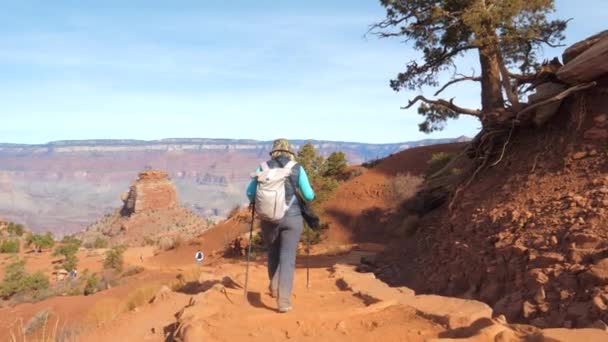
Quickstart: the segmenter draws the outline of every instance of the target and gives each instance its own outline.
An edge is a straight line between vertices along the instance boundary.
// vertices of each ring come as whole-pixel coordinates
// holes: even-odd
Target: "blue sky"
[[[417,123],[422,120],[414,111],[399,110],[414,93],[395,93],[388,86],[389,81],[415,53],[397,40],[378,40],[373,36],[363,37],[369,25],[383,18],[384,10],[377,0],[326,1],[314,0],[304,1],[145,0],[63,1],[0,0],[0,142],[41,143],[53,140],[109,138],[156,139],[175,137],[244,138],[269,140],[282,135],[292,138],[339,140],[381,143],[421,139],[429,136],[418,132]],[[602,30],[608,14],[608,3],[604,0],[557,0],[558,16],[574,18],[567,33],[567,44]],[[474,119],[462,118],[449,124],[447,129],[430,137],[452,137],[475,134],[479,125]],[[478,88],[463,85],[445,94],[464,106],[478,107]],[[558,55],[560,51],[546,50],[548,58]],[[462,65],[472,65],[475,59],[464,59]]]

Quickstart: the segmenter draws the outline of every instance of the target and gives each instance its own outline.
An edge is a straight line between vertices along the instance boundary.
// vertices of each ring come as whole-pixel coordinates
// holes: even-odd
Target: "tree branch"
[[[535,109],[542,106],[558,101],[562,100],[567,97],[574,93],[596,86],[597,82],[593,81],[593,82],[586,83],[571,87],[560,93],[552,97],[542,101],[532,104],[525,108],[516,115],[515,120],[519,121],[521,117],[525,114],[529,113]]]
[[[507,68],[504,63],[502,55],[499,52],[498,57],[498,62],[501,75],[502,86],[505,90],[508,99],[515,111],[519,112],[521,110],[521,106],[519,100],[512,87],[511,81],[509,76],[509,72]]]
[[[410,100],[407,106],[400,108],[403,109],[408,109],[412,107],[412,106],[419,101],[422,101],[429,104],[434,105],[440,106],[453,111],[460,114],[464,114],[479,117],[481,116],[481,111],[464,108],[458,106],[453,103],[453,99],[447,101],[442,99],[434,100],[430,100],[421,95],[420,95],[411,100]]]
[[[481,81],[481,77],[467,76],[459,78],[455,79],[454,79],[447,83],[433,95],[437,96],[447,88],[456,83],[458,83],[464,81]]]

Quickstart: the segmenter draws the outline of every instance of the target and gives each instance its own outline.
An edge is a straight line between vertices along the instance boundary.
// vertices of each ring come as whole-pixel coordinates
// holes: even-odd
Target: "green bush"
[[[16,294],[32,294],[35,296],[42,290],[48,289],[50,284],[48,278],[41,272],[37,272],[33,274],[28,274],[25,270],[25,260],[21,260],[8,265],[5,269],[5,273],[3,281],[0,284],[0,296],[4,298],[9,298]]]
[[[26,243],[29,246],[33,246],[36,251],[41,251],[42,249],[51,248],[53,247],[55,242],[52,233],[49,232],[45,234],[35,234],[31,235],[27,238]]]
[[[443,169],[448,163],[450,163],[455,156],[455,154],[450,152],[439,152],[432,155],[430,159],[427,162],[428,166],[425,174],[427,178],[432,176],[436,173]]]
[[[76,256],[82,242],[76,239],[68,239],[66,243],[63,243],[56,248],[53,254],[55,256],[63,256],[63,260],[60,267],[69,272],[77,268],[78,259]]]
[[[5,240],[0,243],[0,253],[18,253],[20,250],[20,241],[18,240]]]
[[[97,237],[94,242],[93,245],[93,247],[99,249],[103,248],[107,248],[109,244],[107,240],[101,237]]]
[[[84,289],[84,295],[87,296],[93,294],[98,291],[98,286],[100,282],[100,280],[96,274],[92,274],[87,280],[86,285]]]
[[[71,235],[66,235],[61,241],[62,244],[68,244],[75,245],[78,247],[82,246],[82,241],[79,239],[78,239]]]
[[[346,170],[347,166],[347,161],[346,156],[344,152],[334,152],[326,159],[325,164],[324,176],[329,177],[336,177],[342,174]]]
[[[104,268],[109,269],[113,269],[119,272],[122,272],[124,265],[124,260],[123,255],[126,248],[123,246],[116,246],[106,252],[106,256],[103,263]]]
[[[8,224],[7,231],[10,235],[17,236],[22,236],[24,232],[24,226],[20,224],[16,224],[12,222],[11,222]]]

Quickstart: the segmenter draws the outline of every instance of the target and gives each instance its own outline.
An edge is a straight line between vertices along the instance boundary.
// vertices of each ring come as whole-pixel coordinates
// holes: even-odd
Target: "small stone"
[[[536,307],[531,303],[527,301],[525,301],[522,306],[522,311],[524,319],[525,318],[529,318],[536,313]]]
[[[595,116],[593,120],[594,120],[596,124],[600,125],[606,123],[608,120],[608,115],[606,114],[602,114]]]
[[[592,150],[589,152],[589,156],[595,156],[599,153],[595,150]]]
[[[550,241],[552,245],[556,245],[558,244],[558,240],[556,236],[554,234],[552,237],[551,235]]]
[[[341,333],[346,334],[346,323],[344,321],[340,321],[336,326],[336,330],[340,331]]]
[[[544,302],[546,298],[546,294],[544,286],[541,286],[537,291],[534,297],[535,301],[538,303]]]
[[[604,311],[608,308],[601,297],[599,296],[595,296],[592,300],[593,305],[596,309],[600,311]]]
[[[579,160],[584,158],[587,157],[588,153],[586,151],[583,151],[572,154],[572,158],[574,160]]]

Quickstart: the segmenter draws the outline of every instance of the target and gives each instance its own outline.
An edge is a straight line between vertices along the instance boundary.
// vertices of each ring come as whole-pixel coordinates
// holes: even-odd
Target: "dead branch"
[[[475,81],[479,82],[481,81],[481,77],[467,76],[459,78],[458,78],[451,81],[447,83],[433,95],[437,96],[450,86],[456,83],[458,83],[464,81]]]
[[[593,81],[588,83],[580,84],[576,86],[570,88],[550,98],[528,106],[521,111],[516,115],[515,122],[519,123],[521,117],[525,114],[529,113],[535,109],[542,106],[558,101],[560,101],[574,93],[591,88],[597,85],[597,82]]]
[[[408,109],[412,107],[416,103],[419,101],[422,101],[429,104],[441,106],[448,109],[461,114],[465,114],[479,117],[481,114],[481,110],[474,110],[460,107],[454,104],[452,99],[448,101],[442,99],[434,100],[430,100],[423,96],[420,95],[409,101],[408,105],[401,109]]]

